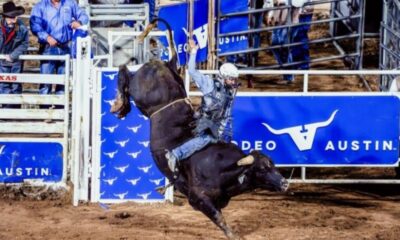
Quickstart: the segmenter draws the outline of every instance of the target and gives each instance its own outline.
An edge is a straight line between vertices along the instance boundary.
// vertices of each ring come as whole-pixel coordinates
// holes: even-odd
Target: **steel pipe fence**
[[[266,51],[270,53],[274,50],[279,49],[285,49],[290,50],[290,47],[301,45],[305,43],[292,42],[288,36],[287,43],[274,46],[269,45],[261,48],[254,46],[254,37],[259,34],[281,29],[287,29],[289,37],[293,28],[306,25],[314,26],[318,24],[326,23],[330,25],[329,36],[322,39],[313,39],[307,43],[311,45],[321,43],[330,43],[339,54],[335,54],[335,59],[340,59],[353,62],[351,65],[354,69],[362,69],[362,55],[364,32],[365,0],[322,0],[318,1],[312,1],[305,4],[305,6],[313,6],[330,3],[331,7],[330,16],[326,19],[315,20],[305,23],[293,23],[291,17],[287,18],[287,24],[279,26],[255,27],[252,20],[248,30],[221,34],[219,26],[221,21],[227,18],[237,16],[248,16],[250,20],[255,18],[257,14],[262,14],[270,11],[287,9],[289,11],[288,16],[291,16],[293,9],[291,6],[278,6],[260,9],[255,9],[255,1],[251,1],[251,8],[246,11],[224,14],[221,13],[221,4],[219,0],[217,5],[216,30],[216,35],[217,43],[214,50],[219,62],[222,62],[224,57],[233,56],[239,54],[246,54],[248,61],[247,68],[268,69],[277,69],[298,64],[300,63],[278,64],[257,64],[253,55],[260,51]],[[249,48],[241,51],[230,51],[222,53],[219,52],[219,39],[234,36],[245,36],[249,41]],[[341,44],[342,40],[346,41],[350,40],[354,43],[354,47],[350,50],[344,50]],[[357,2],[356,9],[349,8],[349,12],[345,13],[341,12],[343,8],[343,3],[351,6],[353,2]],[[309,63],[332,60],[330,58],[318,57],[314,57]],[[344,33],[338,32],[339,23],[348,27],[348,32]]]
[[[84,6],[89,17],[90,34],[92,38],[95,55],[114,54],[114,49],[109,49],[109,41],[108,37],[109,31],[119,31],[124,28],[128,31],[142,31],[149,23],[149,3],[135,4],[90,4],[86,1],[83,1],[82,5]],[[118,46],[120,52],[123,51],[132,56],[136,53],[132,43],[128,41],[122,41],[113,43]],[[107,66],[110,62],[107,63],[98,58],[98,65]]]
[[[400,21],[399,23],[400,15],[400,0],[385,0],[384,3],[383,20],[381,24],[380,54],[380,69],[388,70],[391,69],[400,69]],[[391,90],[398,91],[400,86],[399,87],[400,79],[395,75],[386,75],[381,77],[380,82],[380,86],[382,91],[389,91]]]

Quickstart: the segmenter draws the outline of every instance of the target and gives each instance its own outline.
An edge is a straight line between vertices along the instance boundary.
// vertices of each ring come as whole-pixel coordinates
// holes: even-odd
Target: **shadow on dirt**
[[[342,191],[351,192],[371,197],[380,200],[384,200],[387,198],[388,200],[392,200],[396,199],[400,200],[400,188],[398,184],[351,184],[349,185],[335,186],[335,188]]]

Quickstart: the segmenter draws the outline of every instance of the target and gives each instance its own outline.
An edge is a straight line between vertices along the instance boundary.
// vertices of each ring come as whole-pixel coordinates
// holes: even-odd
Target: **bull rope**
[[[290,179],[291,181],[295,168],[292,168],[291,174],[290,175],[288,179],[289,181],[288,180],[288,185],[287,189],[289,189],[291,183]]]
[[[178,99],[164,106],[156,111],[150,115],[150,119],[151,118],[155,115],[169,107],[175,104],[176,103],[183,101],[185,101],[193,110],[193,107],[191,103],[191,100],[188,98],[180,98],[182,99]]]

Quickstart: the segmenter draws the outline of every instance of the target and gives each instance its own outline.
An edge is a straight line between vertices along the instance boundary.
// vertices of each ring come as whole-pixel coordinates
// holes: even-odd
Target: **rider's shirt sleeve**
[[[190,56],[188,66],[189,75],[190,75],[192,79],[203,94],[206,94],[212,92],[214,87],[213,81],[210,77],[210,76],[200,73],[195,67],[196,61],[195,63],[197,51],[196,50],[192,50]]]

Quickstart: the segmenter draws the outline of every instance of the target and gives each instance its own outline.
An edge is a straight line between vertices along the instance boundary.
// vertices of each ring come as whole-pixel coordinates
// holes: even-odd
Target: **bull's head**
[[[250,165],[251,176],[251,180],[253,184],[257,187],[268,190],[273,191],[285,192],[288,188],[288,182],[280,173],[275,166],[272,160],[268,157],[257,151],[253,151],[250,155],[244,158],[237,162],[238,166]]]

